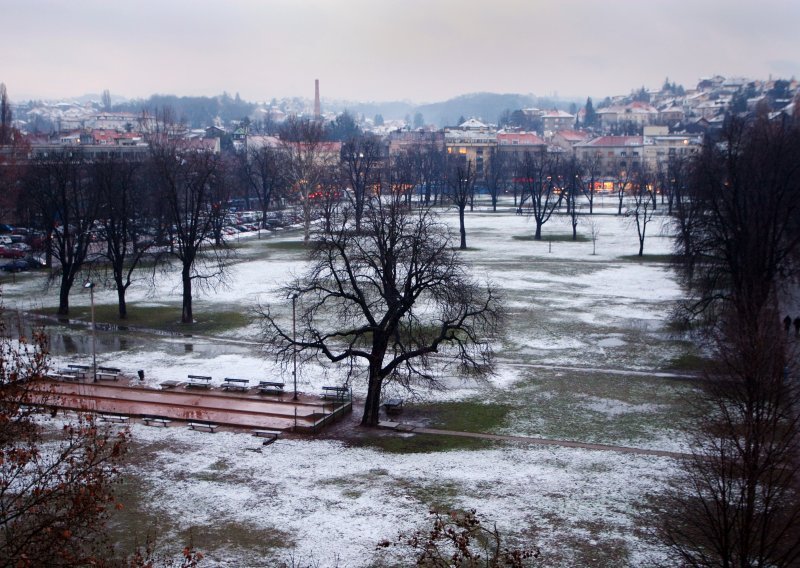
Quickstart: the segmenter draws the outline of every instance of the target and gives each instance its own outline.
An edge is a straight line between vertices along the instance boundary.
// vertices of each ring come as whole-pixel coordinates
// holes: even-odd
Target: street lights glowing
[[[88,281],[84,284],[84,288],[90,289],[91,317],[92,339],[93,374],[93,382],[97,382],[96,344],[96,335],[95,316],[94,297],[93,293],[94,287],[94,282]]]

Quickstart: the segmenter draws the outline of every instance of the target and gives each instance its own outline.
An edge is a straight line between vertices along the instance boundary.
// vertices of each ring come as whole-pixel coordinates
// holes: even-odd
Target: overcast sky
[[[292,96],[313,97],[314,78],[320,78],[323,99],[440,101],[460,94],[482,91],[582,97],[627,93],[638,86],[658,88],[667,77],[689,88],[701,77],[713,75],[786,78],[800,75],[800,0],[787,0],[439,0],[0,0],[1,41],[5,54],[0,61],[0,82],[5,82],[11,100],[75,96],[109,89],[113,95],[142,98],[154,93],[186,95],[215,95],[226,91],[251,101]]]

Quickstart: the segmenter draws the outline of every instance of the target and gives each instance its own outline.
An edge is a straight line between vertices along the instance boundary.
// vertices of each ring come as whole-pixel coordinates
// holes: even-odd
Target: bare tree
[[[376,182],[376,177],[379,173],[382,163],[380,140],[372,134],[360,134],[347,140],[342,146],[341,159],[341,166],[343,182],[351,190],[347,195],[352,202],[355,216],[355,227],[358,232],[361,228],[361,221],[365,205],[365,201],[371,197],[370,193]]]
[[[776,287],[779,280],[796,276],[795,259],[800,246],[800,128],[760,120],[750,125],[733,120],[724,132],[720,143],[708,142],[692,164],[688,186],[689,194],[678,201],[677,217],[680,228],[677,241],[678,266],[689,290],[690,301],[687,305],[690,315],[707,311],[718,312],[723,304],[733,303],[741,313],[752,311],[756,314],[776,300]],[[753,319],[741,316],[743,323]]]
[[[150,167],[157,182],[174,242],[173,253],[180,263],[183,298],[181,322],[188,324],[193,322],[192,300],[193,296],[193,283],[208,283],[212,285],[223,281],[230,250],[225,245],[213,247],[208,242],[213,236],[214,206],[220,204],[215,188],[222,174],[219,157],[209,151],[187,147],[183,141],[175,139],[165,139],[151,145]]]
[[[258,200],[261,216],[262,228],[267,228],[267,214],[275,198],[285,194],[287,182],[284,155],[280,148],[265,145],[261,147],[249,148],[246,152],[242,152],[238,155],[240,172],[244,179],[246,187],[254,192]]]
[[[443,146],[433,134],[428,139],[416,144],[407,150],[409,161],[416,167],[418,183],[423,196],[424,205],[437,204],[443,184],[445,157]]]
[[[361,424],[365,426],[377,426],[382,388],[391,380],[410,388],[418,381],[430,385],[435,384],[434,366],[440,374],[455,362],[464,371],[479,376],[490,371],[491,353],[489,340],[496,333],[500,315],[500,305],[496,292],[490,285],[480,286],[470,278],[466,267],[453,250],[449,233],[430,208],[408,209],[401,194],[394,194],[388,189],[366,203],[361,233],[354,231],[354,213],[350,207],[340,207],[330,225],[330,230],[316,234],[309,273],[286,288],[287,294],[296,298],[300,309],[298,337],[280,325],[266,307],[261,309],[266,343],[287,363],[297,349],[301,355],[334,362],[349,361],[348,382],[363,375],[367,384],[367,396]]]
[[[707,377],[706,407],[700,412],[693,458],[686,464],[686,485],[675,489],[663,535],[684,563],[691,566],[796,566],[800,560],[800,425],[798,418],[800,406],[796,376],[797,353],[791,350],[780,317],[780,289],[785,281],[795,282],[800,220],[800,131],[792,124],[769,123],[765,118],[749,123],[731,120],[717,142],[709,142],[691,164],[686,208],[676,207],[677,215],[686,215],[676,247],[680,260],[678,264],[689,292],[688,313],[702,323],[716,350],[716,365]]]
[[[636,228],[638,237],[639,245],[638,256],[643,256],[644,246],[647,228],[655,214],[655,206],[654,202],[655,188],[647,170],[638,170],[634,176],[629,178],[628,183],[629,187],[628,194],[628,198],[625,215]]]
[[[492,203],[492,210],[496,212],[498,199],[500,195],[507,187],[511,163],[510,154],[502,151],[496,147],[492,147],[489,151],[488,161],[484,169],[484,175],[487,187]]]
[[[321,180],[326,173],[333,165],[328,154],[330,143],[325,142],[325,131],[323,125],[318,121],[296,118],[292,117],[286,121],[281,129],[281,144],[286,157],[286,167],[287,178],[290,184],[298,194],[303,213],[304,227],[304,240],[307,244],[310,239],[313,205],[310,195],[317,190]]]
[[[522,195],[520,201],[520,209],[527,199],[530,203],[530,209],[536,223],[535,240],[541,240],[542,226],[550,219],[560,202],[559,189],[557,185],[557,171],[558,159],[550,157],[543,151],[534,154],[526,151],[518,164],[518,168],[516,178],[522,189]]]
[[[582,168],[585,173],[587,182],[584,188],[584,192],[587,197],[589,204],[589,215],[593,214],[593,207],[596,190],[596,184],[600,179],[602,163],[601,157],[597,154],[592,156],[587,156],[583,161]]]
[[[97,218],[99,201],[95,186],[89,182],[87,164],[81,150],[65,150],[35,159],[28,169],[25,183],[27,197],[31,203],[41,227],[46,235],[48,262],[54,257],[58,262],[57,273],[59,280],[59,315],[69,315],[69,293],[76,279],[87,261],[95,234],[93,230]]]
[[[661,519],[662,535],[683,565],[703,567],[797,566],[800,561],[800,424],[798,413],[800,398],[785,334],[779,325],[777,312],[768,309],[758,321],[745,325],[754,335],[741,333],[742,324],[732,312],[718,335],[717,366],[706,375],[704,404],[698,408],[698,418],[692,441],[692,457],[686,461],[684,474],[676,481],[674,490],[663,505],[669,512]]]
[[[102,222],[98,232],[106,246],[105,256],[108,262],[118,297],[118,311],[120,320],[127,318],[126,293],[132,282],[132,276],[154,242],[146,233],[150,226],[152,200],[148,200],[142,176],[143,167],[141,163],[127,161],[114,157],[109,157],[98,160],[90,166],[91,176],[100,204],[100,217]]]
[[[572,229],[572,237],[573,241],[577,241],[577,226],[579,222],[579,209],[577,203],[578,196],[583,192],[583,187],[582,176],[583,172],[581,163],[574,156],[562,162],[563,174],[562,178],[563,182],[562,192],[566,195],[567,211],[570,218],[570,222]]]
[[[461,156],[448,156],[446,163],[445,180],[450,198],[458,210],[459,217],[460,249],[464,250],[467,248],[466,241],[465,218],[464,220],[466,206],[470,203],[474,194],[474,190],[476,178],[476,174],[474,166],[471,161]]]

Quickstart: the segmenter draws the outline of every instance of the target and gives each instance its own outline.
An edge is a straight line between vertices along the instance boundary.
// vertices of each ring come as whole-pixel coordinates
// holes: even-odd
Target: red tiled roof
[[[515,143],[519,145],[544,145],[546,144],[544,140],[533,133],[525,132],[512,132],[508,133],[497,133],[497,143],[501,145],[510,145]]]

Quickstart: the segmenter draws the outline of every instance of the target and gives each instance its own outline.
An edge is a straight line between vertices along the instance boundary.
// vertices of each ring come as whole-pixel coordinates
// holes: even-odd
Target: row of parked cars
[[[19,272],[41,267],[45,264],[40,259],[32,255],[30,244],[24,242],[30,238],[25,229],[16,229],[7,225],[0,225],[0,245],[0,258],[5,259],[11,259],[10,262],[0,263],[0,270],[7,272]]]

